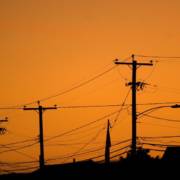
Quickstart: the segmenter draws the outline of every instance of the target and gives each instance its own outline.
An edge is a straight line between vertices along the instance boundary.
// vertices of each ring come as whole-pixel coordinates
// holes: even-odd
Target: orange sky
[[[57,1],[53,0],[31,0],[27,1],[19,0],[1,0],[0,5],[0,60],[1,73],[0,80],[1,84],[0,103],[0,107],[23,104],[49,96],[70,88],[75,84],[78,84],[111,67],[115,58],[124,59],[131,55],[132,53],[136,54],[170,56],[176,56],[180,55],[180,26],[179,22],[180,14],[180,1],[176,0],[155,0],[147,1],[139,0],[135,1],[131,0],[65,0],[61,0]],[[121,77],[118,72],[129,80],[131,79],[131,70],[127,67],[121,66],[95,81],[83,87],[65,95],[57,97],[42,103],[45,106],[57,104],[60,106],[79,105],[121,104],[128,91],[128,87],[125,87],[126,80]],[[154,102],[175,101],[180,101],[180,87],[178,79],[179,74],[180,62],[170,60],[163,62],[163,60],[157,63],[155,67],[145,67],[138,69],[138,80],[143,80],[153,71],[152,75],[148,78],[146,82],[159,87],[147,86],[143,92],[138,92],[138,103]],[[89,122],[120,108],[116,108],[88,109],[62,109],[53,111],[49,111],[44,114],[44,129],[45,137],[50,137],[52,136]],[[0,117],[9,116],[9,122],[6,126],[9,131],[6,135],[1,136],[0,142],[4,143],[8,143],[33,137],[38,136],[38,115],[34,112],[25,112],[22,110],[1,111]],[[171,123],[143,118],[151,124],[138,124],[138,135],[144,136],[175,135],[179,134],[178,124]],[[112,129],[112,138],[114,141],[126,139],[131,137],[131,117],[127,111],[123,111],[116,126]],[[46,147],[46,158],[50,158],[70,153],[76,152],[82,145],[73,147],[60,146],[56,147]],[[0,159],[10,162],[19,161],[28,161],[28,158],[13,152],[0,154]],[[74,136],[77,142],[88,142],[90,138],[94,136],[97,131],[105,125],[106,121],[101,121],[98,126],[92,131],[91,136],[80,133]],[[180,111],[163,109],[153,115],[177,119],[180,117]],[[38,151],[39,145],[34,147],[21,151],[38,158]],[[61,139],[56,139],[51,143],[59,143],[64,142],[74,143],[69,136]],[[103,145],[105,136],[105,132],[103,132],[96,141]],[[169,125],[174,127],[161,127],[152,124]],[[138,111],[142,111],[149,107],[138,107]],[[86,149],[96,147],[96,145],[90,144]],[[131,103],[131,99],[129,95],[127,103]],[[136,58],[140,61],[149,59]],[[109,118],[113,121],[115,116]]]

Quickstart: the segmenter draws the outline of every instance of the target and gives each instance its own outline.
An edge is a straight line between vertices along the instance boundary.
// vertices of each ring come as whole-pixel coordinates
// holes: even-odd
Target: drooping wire
[[[88,123],[76,128],[70,130],[65,132],[51,137],[44,140],[45,141],[49,141],[56,138],[60,137],[73,132],[76,131],[80,130],[81,129],[91,125],[95,123],[103,120],[117,113],[119,111],[115,111],[113,112],[108,114],[102,117]]]
[[[105,128],[101,128],[95,135],[96,136],[92,136],[94,137],[92,138],[85,144],[79,149],[74,153],[72,153],[74,154],[69,157],[74,157],[78,154],[84,149],[92,142],[97,139],[101,132],[104,131]]]
[[[40,142],[36,142],[34,143],[20,147],[14,148],[8,150],[2,151],[0,151],[0,154],[9,152],[16,151],[22,149],[28,148],[33,146],[39,143]]]
[[[153,67],[150,73],[144,78],[142,82],[144,83],[151,77],[155,70],[157,65],[157,61],[154,65],[153,63]]]
[[[32,138],[30,139],[29,139],[21,141],[12,142],[7,144],[1,144],[0,146],[3,145],[9,146],[13,145],[22,144],[28,142],[37,141],[39,139],[37,138]]]
[[[145,116],[156,119],[161,120],[172,122],[180,123],[180,120],[172,119],[164,118],[151,115],[145,114],[143,115]]]
[[[123,108],[125,105],[125,104],[130,92],[130,89],[129,89],[123,101],[122,105],[117,114],[113,122],[113,125],[110,127],[113,128],[114,127],[119,117],[121,112],[122,112]]]
[[[117,67],[118,66],[114,66],[110,68],[101,73],[100,73],[89,79],[77,85],[76,85],[69,89],[65,90],[53,95],[43,98],[38,100],[39,101],[41,102],[46,101],[53,98],[64,95],[71,92],[72,91],[73,91],[90,83],[103,76],[111,71]],[[21,107],[37,103],[37,100],[35,101],[34,101],[20,105],[14,106],[11,108]]]
[[[97,152],[103,150],[104,150],[104,146],[100,147],[93,149],[95,148],[85,151],[86,152],[77,153],[76,156],[78,156],[88,154],[95,152]],[[72,156],[73,155],[69,155],[64,157],[59,157],[48,159],[47,162],[50,161],[58,160],[71,158]],[[131,139],[126,139],[128,140],[125,140],[118,142],[114,144],[113,143],[111,147],[115,147],[115,146],[129,142]]]
[[[7,145],[0,145],[10,150],[11,151],[12,151],[21,155],[29,158],[34,160],[34,159],[38,160],[36,158],[29,155],[23,152],[17,151],[19,150],[13,149],[12,148],[5,146]],[[10,152],[8,150],[5,152]],[[1,152],[0,151],[0,153],[1,153]]]
[[[155,123],[148,123],[150,122],[146,123],[148,122],[141,122],[143,121],[139,122],[141,125],[146,125],[157,126],[162,128],[163,127],[167,128],[180,129],[180,126],[179,128],[174,126],[163,125]]]

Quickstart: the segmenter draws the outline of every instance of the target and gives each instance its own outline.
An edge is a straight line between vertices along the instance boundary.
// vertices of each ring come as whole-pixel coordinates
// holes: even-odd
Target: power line
[[[138,119],[140,115],[141,118],[144,114],[148,114],[151,113],[156,110],[163,108],[168,108],[172,107],[168,105],[163,105],[161,106],[154,107],[144,110],[144,111],[137,114]]]
[[[111,159],[118,157],[120,157],[122,155],[130,152],[130,150],[129,150],[127,151],[126,151],[122,153],[115,155],[110,158]]]
[[[124,147],[123,147],[119,149],[111,151],[111,154],[117,152],[122,151],[120,150],[126,149],[132,146],[129,145]],[[104,154],[96,156],[89,158],[90,159],[97,159],[101,157],[104,157]],[[110,158],[111,160],[111,157]],[[86,160],[87,160],[87,159],[86,158]]]
[[[114,146],[125,143],[131,141],[131,139],[126,139],[128,140],[124,140],[116,143],[111,146]]]
[[[65,108],[63,109],[69,108],[67,109],[72,108],[103,108],[110,107],[114,107],[125,106],[122,104],[109,104],[105,105],[88,105],[74,106],[60,106],[56,108]]]
[[[76,143],[70,143],[72,144],[68,143],[69,144],[65,143],[52,144],[48,144],[48,146],[72,146],[83,145],[87,143],[88,142],[81,143],[83,142],[79,143],[80,142]],[[118,143],[113,144],[113,146],[116,146],[123,143],[129,142],[131,139],[127,139],[129,140],[125,140],[121,142],[116,142]],[[96,142],[98,143],[93,143],[96,144],[100,144],[100,142]],[[67,141],[67,140],[66,139],[66,141]],[[69,140],[68,141],[69,143]]]
[[[36,142],[25,146],[19,147],[15,149],[5,150],[7,151],[1,151],[0,154],[9,152],[14,151],[16,151],[20,149],[23,149],[34,146],[36,144],[38,144],[38,142]]]
[[[163,144],[149,143],[141,143],[141,144],[154,146],[165,147],[169,146],[174,147],[179,147],[179,145],[175,145],[167,144]]]
[[[83,140],[89,138],[92,133],[98,129],[96,128],[100,128],[102,124],[99,124],[101,125],[90,127],[92,128],[88,128],[82,129],[78,131],[76,131],[66,135],[62,140],[61,138],[61,145],[64,141],[65,143],[63,143],[68,145],[66,142],[68,142],[70,146],[72,144],[76,145],[75,144],[81,143],[82,145],[82,138]],[[49,143],[49,142],[50,141],[46,142]],[[103,125],[104,127],[104,124]]]
[[[8,172],[14,171],[12,172],[21,171],[25,171],[29,170],[38,169],[40,167],[36,166],[33,166],[35,167],[31,167],[21,168],[20,169],[18,168],[19,169],[8,170]]]
[[[125,105],[121,104],[106,104],[104,105],[77,105],[61,106],[57,106],[57,109],[66,109],[81,108],[101,108],[112,107],[127,106],[131,106],[131,104],[123,104]],[[179,104],[180,102],[180,101],[175,101],[173,102],[152,102],[142,103],[138,103],[137,106],[143,106],[154,105],[169,104]],[[4,107],[0,107],[0,110],[23,110],[23,108],[18,108]]]
[[[87,158],[83,160],[83,161],[91,159],[97,159],[105,156],[103,155],[105,154],[101,154],[101,155],[90,157],[87,159]],[[49,161],[63,159],[68,159],[74,157],[72,155],[70,156],[64,157],[52,159],[47,160]],[[130,145],[126,146],[122,148],[112,151],[110,152],[113,153],[120,151],[124,149],[126,149],[130,147]],[[92,152],[96,152],[98,150],[93,150],[95,151],[91,151],[83,153],[76,154],[76,157],[78,155],[82,155],[87,154]],[[102,148],[99,150],[103,149],[105,148]]]
[[[129,80],[123,76],[125,75],[122,75],[122,74],[119,70],[118,68],[117,71],[120,77],[126,82]]]
[[[143,115],[145,116],[156,119],[161,120],[167,121],[180,123],[180,120],[171,119],[159,117],[146,114]]]
[[[180,142],[178,141],[166,139],[156,139],[158,140],[154,139],[149,139],[148,142],[151,141],[149,142],[157,143],[155,142],[160,143],[173,144],[180,144]]]
[[[1,144],[0,146],[3,145],[9,146],[12,145],[20,144],[24,143],[38,140],[38,138],[33,138],[25,140],[22,141],[18,141],[6,144]]]
[[[143,137],[145,136],[141,137],[140,136],[137,138],[148,139],[161,139],[166,138],[164,139],[169,138],[180,138],[180,135],[175,135],[177,136],[153,136]]]
[[[19,165],[23,164],[21,165],[25,164],[29,164],[38,163],[40,161],[27,161],[23,162],[10,162],[12,163],[6,162],[8,163],[4,162],[4,164],[14,165],[18,165],[21,164]]]
[[[36,158],[29,155],[25,153],[19,151],[15,149],[13,149],[9,147],[8,147],[5,145],[0,145],[2,146],[9,149],[10,150],[14,152],[29,158],[32,159],[36,159]],[[0,151],[0,153],[1,153],[1,152]]]
[[[94,137],[89,140],[91,141],[89,141],[85,144],[78,150],[74,153],[72,153],[74,154],[70,156],[70,158],[76,156],[76,154],[78,154],[86,147],[93,141],[96,139],[97,139],[97,138],[100,134],[105,128],[101,129],[97,132],[97,135],[96,133]]]
[[[114,120],[113,124],[111,128],[113,128],[119,117],[121,112],[122,112],[123,108],[124,105],[125,107],[125,104],[130,92],[130,88],[128,92],[127,93],[127,94],[124,99],[121,107],[117,114],[115,119]]]
[[[53,98],[66,94],[70,92],[86,85],[99,78],[113,70],[113,69],[117,67],[115,66],[114,66],[110,68],[101,73],[100,73],[85,81],[84,81],[81,83],[72,87],[72,88],[65,90],[53,95],[43,98],[38,100],[39,101],[41,102],[46,101]],[[38,102],[37,101],[37,100],[35,101],[34,101],[24,104],[15,106],[12,108],[30,105]]]
[[[104,146],[102,147],[101,147],[94,149],[90,150],[80,153],[76,154],[76,156],[88,154],[95,152],[97,152],[103,150],[104,150]],[[71,154],[70,156],[60,157],[53,158],[46,160],[49,161],[58,160],[71,158],[72,156]],[[112,145],[112,147],[125,143],[130,141],[132,139],[126,139],[128,140],[121,141],[116,143]]]
[[[145,55],[135,54],[135,56],[140,57],[152,58],[165,59],[180,59],[180,56],[151,56]]]
[[[156,126],[161,127],[171,128],[176,129],[180,129],[180,126],[179,128],[174,126],[170,126],[157,124],[151,123],[147,122],[149,123],[145,122],[142,122],[142,121],[138,123],[142,124],[141,123],[148,125]]]
[[[49,138],[45,139],[45,141],[49,141],[49,140],[57,138],[65,135],[73,132],[86,127],[91,125],[95,123],[103,120],[109,117],[110,116],[111,116],[117,113],[119,111],[115,111],[115,112],[110,113],[102,117],[88,123],[76,128],[70,130],[55,136],[53,136]]]
[[[157,62],[156,62],[153,67],[150,73],[146,76],[142,82],[144,82],[148,80],[152,75],[155,70],[156,66],[157,66]]]

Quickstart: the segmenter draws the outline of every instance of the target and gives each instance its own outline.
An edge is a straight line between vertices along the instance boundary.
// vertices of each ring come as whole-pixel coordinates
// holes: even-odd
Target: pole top
[[[135,55],[133,53],[132,56],[131,55],[133,62],[135,59]]]
[[[38,99],[37,103],[39,107],[40,105],[40,101]]]

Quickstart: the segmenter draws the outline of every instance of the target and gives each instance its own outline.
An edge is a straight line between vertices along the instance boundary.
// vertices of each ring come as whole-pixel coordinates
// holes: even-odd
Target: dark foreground
[[[114,178],[139,178],[146,179],[151,178],[156,179],[157,176],[163,177],[167,177],[171,176],[171,179],[180,179],[180,161],[153,160],[145,161],[134,161],[132,160],[130,161],[113,162],[108,165],[96,163],[92,161],[80,162],[68,164],[60,165],[56,165],[46,166],[42,172],[40,171],[39,170],[31,173],[19,174],[12,174],[2,175],[1,174],[0,179],[15,178],[36,178],[40,179],[40,177],[43,178],[55,178],[62,179],[73,178],[80,179],[105,178],[109,178],[107,179]]]

